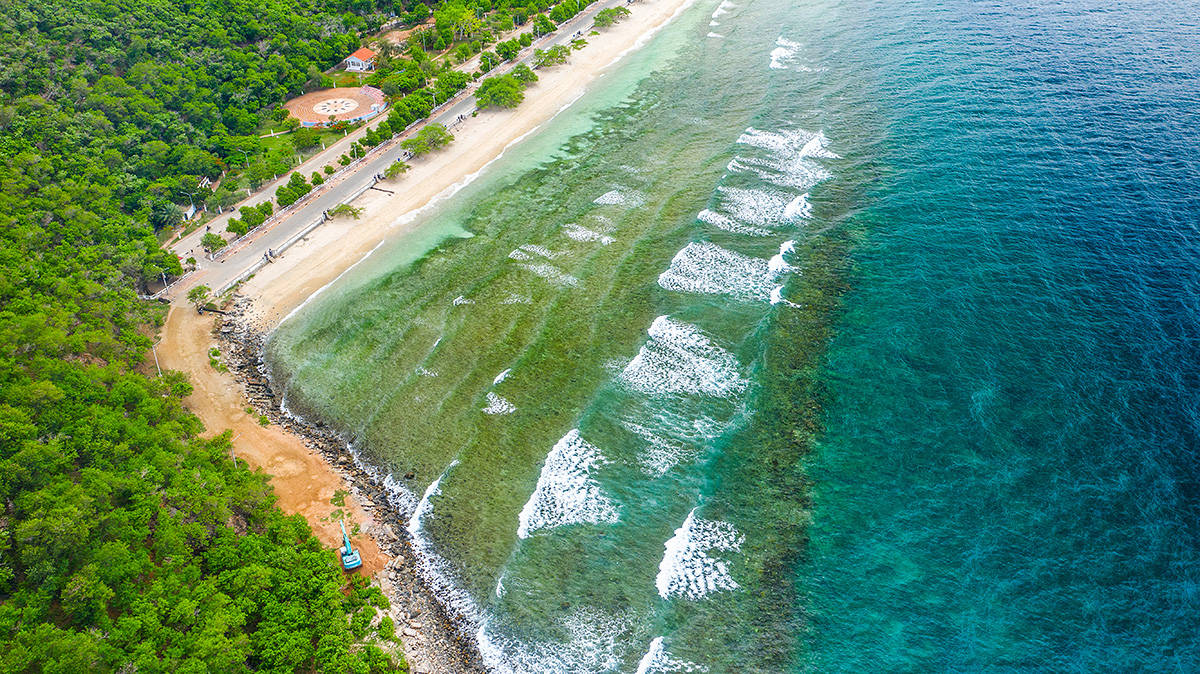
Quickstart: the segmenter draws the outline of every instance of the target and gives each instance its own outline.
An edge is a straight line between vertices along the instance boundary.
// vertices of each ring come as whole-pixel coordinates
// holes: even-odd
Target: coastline
[[[231,429],[235,456],[268,473],[283,511],[303,515],[320,541],[333,549],[342,539],[331,501],[339,491],[348,492],[343,503],[349,524],[361,524],[361,533],[352,538],[364,557],[363,571],[378,583],[393,603],[391,613],[412,672],[436,673],[483,671],[468,620],[452,614],[453,609],[421,578],[419,557],[403,524],[410,515],[369,470],[358,464],[341,438],[321,425],[294,418],[283,409],[261,369],[262,341],[279,323],[392,238],[415,230],[420,212],[460,191],[507,151],[578,100],[599,75],[638,48],[691,5],[694,0],[657,0],[632,4],[633,16],[593,38],[586,48],[572,53],[570,64],[539,72],[539,82],[529,89],[525,103],[515,110],[481,112],[457,130],[455,142],[439,153],[415,162],[408,174],[382,184],[397,194],[369,191],[353,202],[364,209],[362,220],[332,220],[311,233],[241,286],[228,316],[214,321],[177,299],[168,312],[157,354],[162,367],[187,373],[196,389],[184,402],[204,422],[209,436]],[[216,345],[229,372],[221,372],[209,364],[209,349]],[[272,423],[262,426],[258,415],[266,416]]]
[[[437,153],[415,161],[407,174],[380,184],[396,192],[393,196],[371,189],[353,202],[365,211],[360,220],[334,219],[318,228],[291,247],[287,253],[243,283],[241,293],[252,299],[248,308],[261,329],[269,332],[298,306],[372,251],[378,244],[414,230],[421,210],[452,196],[480,175],[493,161],[569,107],[585,93],[593,81],[628,54],[643,46],[651,37],[690,6],[695,0],[644,0],[631,5],[632,16],[592,38],[586,48],[573,52],[567,65],[538,70],[539,81],[527,89],[525,102],[513,110],[484,110],[455,130],[456,141]]]

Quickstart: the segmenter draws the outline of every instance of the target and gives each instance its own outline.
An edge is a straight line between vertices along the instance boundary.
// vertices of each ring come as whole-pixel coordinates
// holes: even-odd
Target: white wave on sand
[[[597,241],[604,245],[612,244],[616,239],[608,235],[588,229],[573,223],[563,225],[564,233],[570,238],[576,241]]]
[[[617,506],[591,475],[591,471],[597,468],[605,462],[598,448],[582,439],[578,429],[572,429],[555,444],[546,458],[533,493],[519,514],[518,537],[524,539],[537,530],[573,524],[592,524],[615,523],[619,516]]]
[[[659,285],[668,290],[682,292],[725,295],[744,301],[768,301],[773,277],[768,261],[743,255],[706,241],[689,243],[674,256],[668,269],[658,277]]]
[[[714,520],[697,519],[693,508],[683,524],[665,544],[665,551],[655,583],[657,591],[662,598],[680,597],[691,600],[698,600],[713,592],[721,590],[736,590],[739,586],[730,574],[726,561],[709,556],[707,552],[711,550],[730,552],[739,550],[744,538],[730,523]]]
[[[653,639],[647,651],[640,660],[635,674],[651,674],[681,672],[705,672],[709,671],[708,667],[691,662],[678,659],[668,654],[663,644],[664,639],[660,636]]]
[[[727,397],[739,394],[745,390],[749,383],[739,374],[739,364],[734,356],[715,344],[696,327],[664,316],[658,316],[648,330],[650,338],[617,377],[617,381],[638,392],[658,396],[683,394],[716,397]]]
[[[488,392],[486,397],[488,404],[481,411],[486,414],[493,415],[503,415],[510,414],[516,411],[516,406],[501,396],[493,392]]]

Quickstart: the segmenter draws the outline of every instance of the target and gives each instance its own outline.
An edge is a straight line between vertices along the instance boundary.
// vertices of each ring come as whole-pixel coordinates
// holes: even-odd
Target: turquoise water
[[[413,517],[405,522],[425,560],[424,574],[468,621],[488,664],[497,671],[850,671],[956,669],[1187,669],[1196,654],[1195,451],[1196,215],[1197,28],[1187,11],[1137,3],[803,2],[699,3],[579,102],[458,195],[421,217],[418,233],[389,244],[282,325],[269,344],[270,363],[292,409],[339,426],[363,461],[379,469]]]

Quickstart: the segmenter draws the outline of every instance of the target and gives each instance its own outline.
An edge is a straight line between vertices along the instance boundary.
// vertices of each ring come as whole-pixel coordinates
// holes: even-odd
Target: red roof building
[[[374,71],[375,65],[376,53],[365,47],[361,47],[344,60],[345,70],[353,72],[365,72]]]

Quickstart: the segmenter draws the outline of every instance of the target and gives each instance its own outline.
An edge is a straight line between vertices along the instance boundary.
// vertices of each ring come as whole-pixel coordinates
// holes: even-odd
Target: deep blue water
[[[807,617],[801,640],[802,668],[815,671],[1046,670],[1195,671],[1200,661],[1200,199],[1200,3],[1136,1],[896,2],[848,0],[828,8],[830,58],[854,46],[859,72],[871,72],[887,128],[883,162],[890,170],[855,218],[868,234],[852,254],[856,266],[822,373],[830,391],[823,436],[806,464],[813,500],[808,553],[796,576]]]

